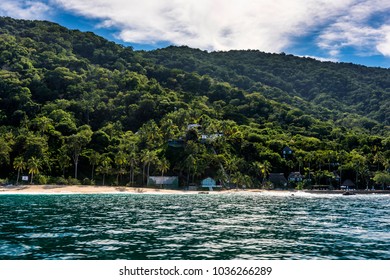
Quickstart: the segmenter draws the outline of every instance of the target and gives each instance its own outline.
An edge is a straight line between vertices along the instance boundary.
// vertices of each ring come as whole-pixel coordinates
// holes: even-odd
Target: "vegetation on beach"
[[[31,183],[91,183],[141,186],[151,174],[166,176],[173,175],[179,176],[181,185],[187,185],[208,176],[240,186],[255,187],[266,184],[269,173],[301,172],[306,178],[303,184],[338,184],[337,177],[352,179],[361,189],[376,183],[384,186],[389,184],[390,152],[390,70],[339,63],[323,62],[281,54],[268,54],[257,51],[205,52],[184,47],[174,47],[148,52],[137,52],[87,32],[72,31],[50,22],[17,20],[0,17],[0,177],[20,183],[20,176],[30,174]],[[282,154],[286,145],[292,150],[293,154]]]

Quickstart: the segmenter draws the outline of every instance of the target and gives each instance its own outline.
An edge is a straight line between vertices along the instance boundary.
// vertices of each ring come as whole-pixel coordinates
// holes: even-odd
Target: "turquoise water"
[[[171,259],[279,259],[390,259],[390,196],[386,195],[327,196],[311,195],[266,195],[258,193],[253,194],[181,195],[122,194],[114,195],[0,195],[0,259]]]

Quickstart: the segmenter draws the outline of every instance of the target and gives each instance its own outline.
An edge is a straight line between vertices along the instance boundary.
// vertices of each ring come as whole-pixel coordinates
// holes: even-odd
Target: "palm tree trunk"
[[[20,175],[20,171],[18,168],[17,180],[16,184],[18,185]]]
[[[78,161],[75,161],[75,179],[77,179],[77,171],[78,167],[77,169],[78,165]]]

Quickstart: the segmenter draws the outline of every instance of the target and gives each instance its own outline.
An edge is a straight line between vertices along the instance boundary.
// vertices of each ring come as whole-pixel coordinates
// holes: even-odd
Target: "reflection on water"
[[[266,195],[259,193],[249,194],[194,195],[152,195],[148,194],[104,195],[0,195],[0,259],[222,259],[390,259],[390,196],[373,195],[346,197],[297,194],[293,197],[285,194],[277,195]]]

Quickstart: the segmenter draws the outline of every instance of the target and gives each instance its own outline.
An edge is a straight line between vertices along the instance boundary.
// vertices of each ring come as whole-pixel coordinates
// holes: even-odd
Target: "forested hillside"
[[[132,185],[144,185],[149,175],[179,175],[180,185],[184,186],[210,176],[219,180],[226,186],[273,187],[267,180],[269,173],[301,172],[305,180],[290,187],[308,187],[314,184],[339,186],[340,180],[351,179],[361,188],[377,183],[389,185],[390,149],[389,114],[390,70],[345,64],[327,63],[286,55],[267,54],[256,51],[238,51],[209,53],[184,47],[171,47],[150,52],[135,52],[131,48],[118,45],[93,34],[69,30],[56,24],[42,21],[26,21],[0,17],[0,178],[8,182],[20,183],[20,176],[28,174],[30,182],[66,184],[70,183]],[[288,146],[292,150],[292,154],[283,154],[283,149]]]
[[[367,117],[387,125],[390,125],[390,73],[389,69],[373,68],[343,63],[322,62],[309,58],[302,58],[290,55],[280,54],[270,54],[257,51],[251,51],[207,52],[186,47],[170,47],[151,52],[145,53],[145,57],[151,58],[154,63],[161,64],[171,69],[180,69],[190,72],[196,72],[202,75],[208,75],[221,81],[225,81],[248,92],[261,92],[267,97],[282,103],[294,104],[304,109],[308,104],[298,104],[293,97],[299,97],[316,105],[315,110],[310,113],[319,112],[318,117],[331,110],[332,115],[337,115],[342,117],[343,113],[351,113],[363,117]]]

